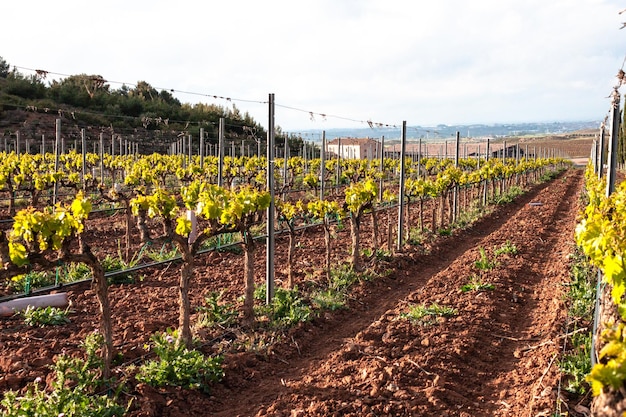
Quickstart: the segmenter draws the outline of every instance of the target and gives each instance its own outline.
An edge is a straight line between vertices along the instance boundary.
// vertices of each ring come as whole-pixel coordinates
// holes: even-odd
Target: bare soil
[[[563,337],[566,314],[564,299],[583,175],[581,170],[569,170],[551,183],[540,185],[508,206],[502,206],[470,228],[438,239],[429,247],[410,247],[377,268],[389,271],[386,276],[362,283],[353,291],[349,309],[324,313],[313,321],[293,328],[268,349],[228,351],[224,356],[225,380],[212,386],[210,394],[177,388],[158,389],[129,381],[123,400],[132,400],[131,416],[392,416],[549,416],[557,405],[558,357],[563,348]],[[60,327],[30,328],[18,317],[0,319],[0,390],[20,389],[40,375],[45,380],[54,357],[62,353],[81,355],[80,341],[98,326],[98,308],[93,290],[87,285],[68,289],[72,307],[71,323]],[[116,348],[120,355],[119,361],[126,364],[147,358],[145,346],[154,332],[177,326],[178,264],[142,271],[143,279],[131,284],[114,285],[110,287]],[[192,286],[192,306],[199,306],[210,291],[224,291],[225,300],[236,300],[243,292],[242,256],[231,253],[213,253],[199,258]],[[324,255],[322,230],[310,229],[298,236],[297,283],[303,287],[320,278]],[[92,248],[113,252],[123,235],[122,216],[92,221],[89,232]],[[414,323],[401,317],[413,304],[436,305],[454,308],[457,314],[425,324]],[[489,253],[507,242],[519,249],[516,255],[500,255],[493,270],[481,271],[474,266],[482,247]],[[199,333],[205,353],[213,353],[236,337],[231,332]],[[333,244],[335,262],[348,258],[349,231],[339,230]],[[286,240],[279,237],[276,262],[278,286],[285,277]],[[461,288],[472,276],[494,286],[493,290],[461,292]],[[262,245],[256,255],[256,281],[264,282],[264,253]],[[123,378],[126,367],[120,366],[114,370]],[[367,248],[370,225],[364,224]]]

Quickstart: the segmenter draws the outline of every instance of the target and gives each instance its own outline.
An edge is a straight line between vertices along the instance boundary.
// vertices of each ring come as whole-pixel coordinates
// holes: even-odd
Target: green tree
[[[10,66],[6,61],[5,59],[0,56],[0,78],[7,78],[9,74]]]

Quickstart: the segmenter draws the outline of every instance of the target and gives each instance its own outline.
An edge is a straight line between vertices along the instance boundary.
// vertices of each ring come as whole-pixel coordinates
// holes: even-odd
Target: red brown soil
[[[363,283],[354,290],[349,309],[326,314],[294,329],[269,350],[225,353],[225,380],[212,386],[210,395],[178,388],[157,389],[141,384],[130,386],[123,399],[133,399],[131,416],[549,416],[556,408],[559,375],[557,360],[562,348],[566,310],[563,301],[582,182],[582,170],[570,170],[549,184],[540,185],[508,206],[503,206],[468,229],[440,239],[427,251],[412,247],[392,258],[388,276]],[[17,317],[0,320],[0,390],[19,389],[36,378],[50,373],[47,367],[58,353],[80,354],[79,343],[98,326],[98,309],[93,291],[86,286],[69,290],[72,309],[70,325],[50,328],[30,328]],[[126,363],[142,358],[151,333],[178,325],[177,291],[178,265],[140,272],[146,277],[135,284],[115,285],[110,288],[116,347]],[[225,290],[225,299],[235,300],[242,292],[241,256],[228,253],[214,253],[200,258],[192,284],[192,305],[200,305],[208,292]],[[297,284],[304,285],[319,275],[318,266],[323,264],[323,242],[321,230],[309,230],[299,237]],[[428,325],[419,325],[400,318],[412,304],[436,304],[456,308],[457,314]],[[114,247],[123,232],[121,224],[112,225],[110,219],[90,225],[94,247]],[[502,255],[495,269],[483,273],[475,268],[481,246],[489,252],[508,241],[520,251],[515,255]],[[344,229],[333,242],[335,259],[347,258],[349,235]],[[492,291],[459,291],[473,274],[496,288]],[[278,279],[284,278],[285,242],[279,238],[276,263]],[[256,256],[257,282],[264,282],[264,254],[261,246]],[[202,350],[212,353],[225,338],[210,344],[207,340]],[[120,377],[125,368],[116,368]]]

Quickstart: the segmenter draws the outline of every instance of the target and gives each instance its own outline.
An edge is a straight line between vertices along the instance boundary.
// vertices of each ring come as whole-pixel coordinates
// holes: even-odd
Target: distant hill
[[[577,121],[575,122],[511,123],[501,124],[481,124],[449,125],[441,124],[434,126],[407,126],[407,140],[420,139],[439,141],[455,138],[457,130],[462,138],[492,138],[547,135],[560,134],[584,130],[599,130],[601,121]],[[336,128],[326,130],[326,138],[330,140],[339,137],[368,137],[377,139],[383,136],[390,144],[401,137],[401,128],[388,127],[382,128],[375,127],[373,128]],[[320,130],[302,131],[306,141],[321,142]]]

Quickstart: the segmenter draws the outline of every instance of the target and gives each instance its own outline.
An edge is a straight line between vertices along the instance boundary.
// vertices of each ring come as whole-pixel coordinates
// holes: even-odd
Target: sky
[[[201,102],[236,108],[251,115],[261,126],[268,127],[269,94],[275,94],[275,124],[287,132],[321,130],[341,127],[398,126],[404,121],[413,126],[603,120],[610,107],[609,95],[617,82],[616,76],[626,57],[626,29],[620,30],[626,14],[619,14],[626,6],[623,0],[430,0],[301,0],[143,1],[32,0],[3,2],[1,19],[4,36],[0,39],[0,57],[26,75],[31,68],[49,71],[48,79],[61,79],[64,75],[95,74],[108,80],[112,89],[145,81],[158,89],[176,90],[174,94],[183,104]]]

